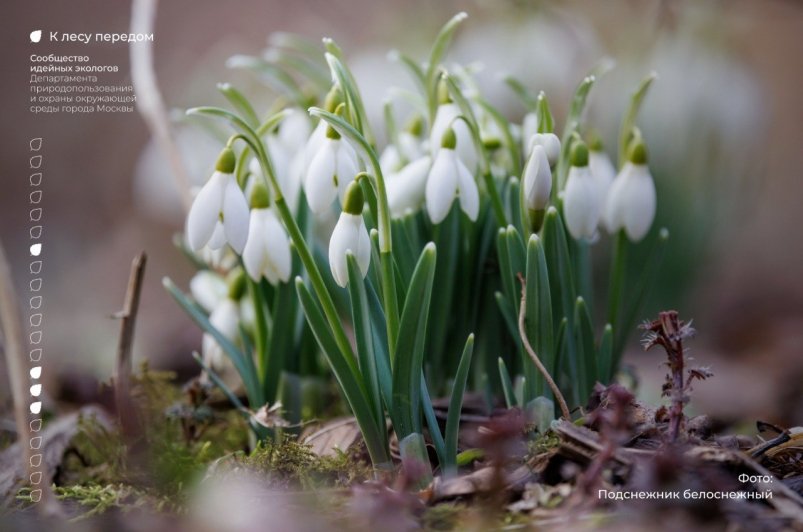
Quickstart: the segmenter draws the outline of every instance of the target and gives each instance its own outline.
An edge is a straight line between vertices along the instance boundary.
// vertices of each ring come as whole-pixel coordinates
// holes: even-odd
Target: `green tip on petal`
[[[591,131],[588,136],[589,136],[588,146],[590,151],[595,152],[600,152],[604,151],[604,146],[601,138],[599,134],[595,131]]]
[[[243,269],[238,267],[229,272],[226,278],[226,282],[228,287],[228,297],[235,301],[240,301],[246,290],[246,275]]]
[[[452,99],[449,93],[448,85],[445,81],[441,79],[438,83],[437,92],[437,101],[439,105],[447,104],[452,103]]]
[[[337,140],[341,138],[340,134],[330,125],[328,125],[326,131],[326,137],[333,140]]]
[[[215,167],[217,171],[227,174],[231,174],[234,172],[236,165],[236,157],[233,150],[226,146],[221,152],[217,160]]]
[[[441,147],[450,149],[454,150],[456,147],[457,139],[454,131],[450,126],[444,133],[441,140]]]
[[[326,96],[324,102],[324,109],[329,112],[334,113],[338,106],[342,104],[344,100],[342,90],[338,84],[334,84],[329,91]]]
[[[416,137],[418,137],[422,134],[424,125],[423,117],[416,112],[407,124],[405,128],[406,131]]]
[[[344,212],[354,215],[361,215],[364,207],[364,197],[362,188],[356,179],[349,184],[345,194],[343,209]]]
[[[250,206],[254,209],[263,209],[269,207],[270,203],[270,198],[266,186],[262,183],[256,183],[251,191],[250,200]]]
[[[572,144],[570,159],[572,166],[579,167],[583,167],[588,165],[588,148],[585,142],[578,140]]]
[[[633,140],[630,145],[628,151],[628,159],[632,164],[642,165],[647,164],[648,156],[646,145],[642,139],[638,138]]]

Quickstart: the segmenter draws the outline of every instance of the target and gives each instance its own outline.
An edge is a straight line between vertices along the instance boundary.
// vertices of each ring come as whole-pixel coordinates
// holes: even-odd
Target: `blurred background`
[[[803,424],[803,248],[796,234],[803,223],[801,168],[803,164],[803,67],[797,57],[803,48],[803,3],[787,0],[671,1],[383,1],[173,0],[159,4],[156,27],[155,66],[165,103],[180,117],[185,107],[225,103],[214,87],[218,81],[231,81],[257,102],[270,103],[270,95],[250,73],[226,69],[225,62],[233,53],[260,54],[273,31],[296,32],[318,42],[323,35],[333,37],[346,52],[374,119],[380,118],[382,100],[390,86],[410,86],[405,72],[386,55],[396,48],[422,59],[441,24],[459,10],[468,12],[448,60],[476,66],[481,89],[509,118],[519,120],[525,110],[499,76],[512,73],[533,90],[545,89],[561,127],[574,87],[601,58],[609,57],[617,63],[593,91],[587,118],[611,148],[615,143],[619,118],[637,81],[654,69],[659,76],[645,103],[639,122],[651,149],[651,165],[659,193],[659,225],[670,227],[671,244],[644,318],[660,309],[677,308],[683,317],[692,318],[700,334],[689,344],[698,363],[712,367],[716,378],[697,386],[692,408],[726,418]],[[0,236],[12,260],[21,299],[27,289],[28,219],[28,138],[44,137],[44,375],[47,409],[60,409],[98,399],[98,383],[111,377],[119,324],[109,316],[121,308],[131,259],[142,249],[150,255],[134,347],[138,358],[185,375],[198,371],[189,353],[200,345],[201,334],[163,290],[160,279],[167,274],[184,287],[192,270],[171,242],[184,220],[168,167],[138,114],[32,115],[27,111],[30,53],[88,53],[95,64],[119,64],[119,84],[129,84],[127,45],[42,45],[34,50],[27,37],[32,28],[63,32],[128,32],[131,8],[124,3],[81,0],[67,3],[16,3],[6,7],[8,30],[2,33],[4,53],[3,120],[0,130]],[[208,176],[219,145],[194,124],[181,120],[175,129],[191,175],[199,184]],[[637,368],[645,398],[657,402],[663,372],[658,354],[643,354],[634,335],[626,359]],[[0,376],[0,403],[9,406],[5,373]]]

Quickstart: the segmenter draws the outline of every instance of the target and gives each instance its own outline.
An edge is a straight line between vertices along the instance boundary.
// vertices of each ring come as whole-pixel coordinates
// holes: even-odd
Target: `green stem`
[[[620,230],[615,236],[611,270],[609,300],[607,323],[611,324],[614,331],[618,330],[620,309],[621,303],[623,296],[623,289],[626,265],[626,253],[628,241],[624,230]]]
[[[389,354],[394,359],[399,326],[399,313],[392,253],[392,243],[391,218],[385,182],[381,167],[375,152],[366,139],[352,126],[336,115],[319,108],[312,107],[309,111],[311,115],[324,119],[342,135],[357,143],[367,157],[370,165],[377,194],[378,212],[378,225],[383,301],[387,325]]]

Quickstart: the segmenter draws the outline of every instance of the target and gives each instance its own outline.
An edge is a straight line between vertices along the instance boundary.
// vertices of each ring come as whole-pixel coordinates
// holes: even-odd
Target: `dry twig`
[[[519,278],[522,286],[521,291],[521,300],[518,325],[521,338],[526,351],[542,375],[552,391],[558,403],[563,418],[567,420],[571,420],[570,412],[564,397],[554,380],[538,357],[531,345],[527,336],[525,328],[526,300],[526,281],[520,273]]]
[[[115,398],[118,420],[125,436],[132,436],[136,434],[138,429],[133,405],[131,401],[130,388],[132,368],[132,345],[147,256],[143,251],[133,259],[123,310],[114,316],[121,319],[121,327],[117,353],[117,363],[115,385]]]

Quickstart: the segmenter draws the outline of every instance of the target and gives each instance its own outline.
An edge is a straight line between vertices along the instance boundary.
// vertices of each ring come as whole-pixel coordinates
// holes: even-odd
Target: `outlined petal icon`
[[[40,42],[42,34],[42,30],[35,30],[30,33],[30,40],[32,43],[36,43]]]

